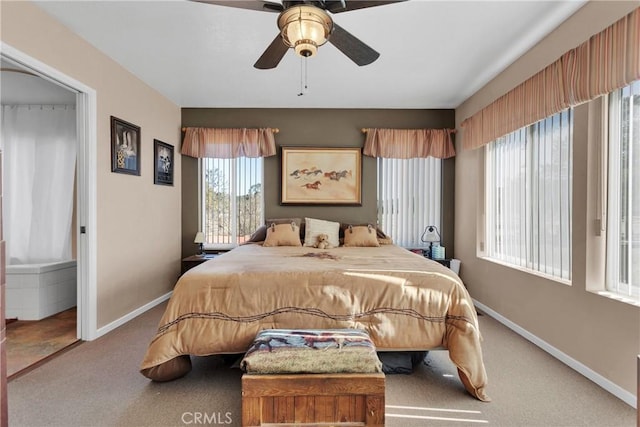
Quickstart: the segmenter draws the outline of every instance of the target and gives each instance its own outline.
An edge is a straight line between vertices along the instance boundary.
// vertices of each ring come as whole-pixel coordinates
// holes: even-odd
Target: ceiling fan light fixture
[[[308,5],[297,5],[289,8],[282,12],[278,19],[278,25],[281,31],[281,35],[284,41],[288,46],[293,47],[298,55],[302,57],[309,57],[314,56],[317,52],[317,48],[326,42],[333,28],[333,22],[329,15],[323,10],[314,6]]]
[[[317,52],[317,46],[314,41],[308,40],[300,40],[295,45],[294,49],[297,54],[302,57],[310,57],[314,56]]]

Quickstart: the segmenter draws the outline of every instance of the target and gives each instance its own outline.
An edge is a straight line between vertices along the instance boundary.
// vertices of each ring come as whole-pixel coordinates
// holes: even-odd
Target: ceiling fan
[[[280,32],[256,62],[253,67],[260,69],[271,69],[276,67],[291,46],[300,57],[310,57],[316,54],[317,48],[328,41],[359,66],[367,65],[373,62],[379,57],[379,53],[335,23],[329,14],[333,14],[360,9],[407,1],[403,0],[382,1],[374,0],[303,0],[294,1],[284,0],[280,3],[263,0],[192,0],[198,2],[261,11],[279,13],[277,22]]]

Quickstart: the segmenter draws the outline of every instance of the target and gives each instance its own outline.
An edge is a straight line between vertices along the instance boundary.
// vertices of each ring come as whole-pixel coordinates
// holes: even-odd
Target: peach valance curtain
[[[465,131],[463,142],[464,149],[478,148],[502,136],[568,108],[590,100],[624,86],[640,78],[640,8],[637,9],[577,47],[567,52],[553,63],[472,116],[463,121],[461,125]]]
[[[455,156],[455,150],[451,135],[456,129],[365,129],[366,137],[363,154],[374,157],[393,158],[402,159],[432,157],[444,159]]]
[[[253,129],[243,128],[216,128],[186,127],[181,152],[182,154],[198,158],[209,158],[266,157],[275,155],[276,151],[274,133],[274,129],[268,128]]]

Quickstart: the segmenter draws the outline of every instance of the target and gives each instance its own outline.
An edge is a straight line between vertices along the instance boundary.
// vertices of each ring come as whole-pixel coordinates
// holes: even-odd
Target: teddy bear
[[[333,247],[329,241],[329,236],[326,234],[319,234],[317,237],[317,241],[314,247],[321,249],[329,249]]]

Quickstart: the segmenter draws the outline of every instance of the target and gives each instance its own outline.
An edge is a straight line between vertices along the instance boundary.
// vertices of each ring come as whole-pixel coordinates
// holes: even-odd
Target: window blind
[[[500,261],[569,280],[571,276],[571,265],[572,155],[572,110],[568,109],[539,122],[506,135],[487,145],[486,168],[487,226],[487,255]]]
[[[609,154],[607,230],[607,242],[606,287],[609,291],[636,299],[640,298],[640,79],[630,85],[613,92],[610,96],[609,115]]]
[[[377,158],[378,182],[377,188],[378,196],[378,222],[384,231],[392,237],[395,244],[405,247],[418,248],[428,246],[419,239],[426,226],[435,225],[440,229],[441,215],[441,166],[443,160],[429,157],[406,159]]]

